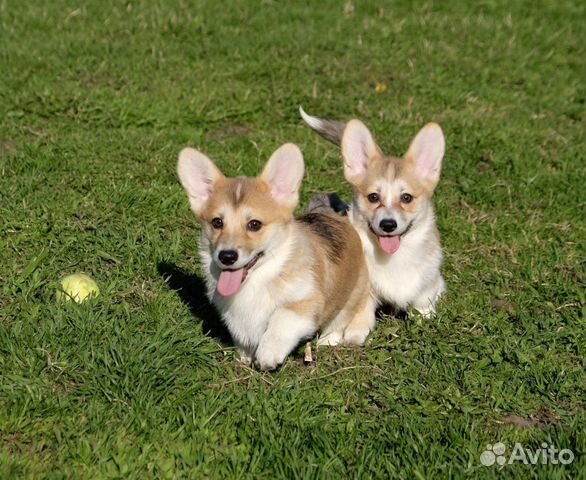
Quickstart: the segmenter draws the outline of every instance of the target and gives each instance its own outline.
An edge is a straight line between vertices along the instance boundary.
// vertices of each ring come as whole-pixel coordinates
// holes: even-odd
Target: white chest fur
[[[287,283],[275,282],[291,261],[292,252],[295,239],[291,238],[276,249],[251,271],[241,288],[235,295],[228,297],[221,296],[216,289],[217,279],[212,272],[214,270],[210,253],[206,245],[205,239],[202,239],[200,254],[203,267],[206,273],[207,293],[210,300],[218,310],[237,347],[252,356],[259,344],[270,323],[274,318],[274,313],[279,307],[288,302],[298,301],[309,295],[314,287],[314,282],[310,273],[306,276],[298,276],[294,281]]]

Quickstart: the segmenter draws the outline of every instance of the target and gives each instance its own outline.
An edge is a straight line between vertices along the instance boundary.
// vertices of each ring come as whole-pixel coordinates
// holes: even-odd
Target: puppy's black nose
[[[397,228],[397,222],[393,219],[382,219],[379,225],[382,230],[387,233],[391,233],[392,232]]]
[[[221,263],[227,266],[233,265],[238,259],[238,255],[237,251],[233,250],[223,250],[219,252],[218,257]]]

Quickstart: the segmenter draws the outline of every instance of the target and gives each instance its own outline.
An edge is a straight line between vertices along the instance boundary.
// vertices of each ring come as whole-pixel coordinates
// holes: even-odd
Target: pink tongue
[[[380,245],[384,252],[388,254],[393,254],[399,249],[400,245],[400,236],[385,237],[381,236],[379,239]]]
[[[223,296],[230,296],[238,292],[241,287],[244,276],[244,268],[242,268],[237,270],[231,271],[226,270],[221,272],[217,285],[217,289],[219,293]]]

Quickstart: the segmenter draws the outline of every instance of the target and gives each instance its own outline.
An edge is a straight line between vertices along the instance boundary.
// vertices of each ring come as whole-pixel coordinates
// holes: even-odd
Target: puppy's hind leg
[[[320,334],[317,340],[317,346],[336,346],[343,342],[343,334],[344,328],[347,322],[348,315],[347,311],[344,310],[337,315],[334,319]]]
[[[440,274],[432,285],[416,298],[412,305],[414,309],[418,311],[423,318],[430,318],[435,315],[436,307],[441,297],[447,291],[445,282],[442,276]]]
[[[376,301],[372,296],[368,295],[363,300],[362,306],[358,309],[345,328],[343,336],[343,343],[350,345],[363,345],[369,334],[373,329],[375,325],[375,315]]]
[[[243,364],[249,367],[252,363],[252,355],[247,348],[246,348],[242,345],[236,343],[235,347],[237,352],[239,356],[239,361]]]
[[[343,342],[343,331],[328,331],[321,334],[320,335],[317,341],[317,346],[335,346]]]

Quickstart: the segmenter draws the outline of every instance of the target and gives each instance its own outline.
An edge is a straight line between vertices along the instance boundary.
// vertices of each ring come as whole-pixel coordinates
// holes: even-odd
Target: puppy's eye
[[[222,229],[224,225],[222,219],[218,217],[216,217],[212,219],[211,224],[214,229]]]
[[[380,198],[379,194],[377,193],[370,193],[367,197],[369,202],[371,203],[375,203],[379,202]]]
[[[411,194],[407,193],[403,193],[400,198],[401,202],[407,204],[411,203],[413,199],[413,197]]]
[[[256,232],[260,230],[262,226],[262,222],[258,220],[254,219],[248,222],[247,227],[249,231]]]

